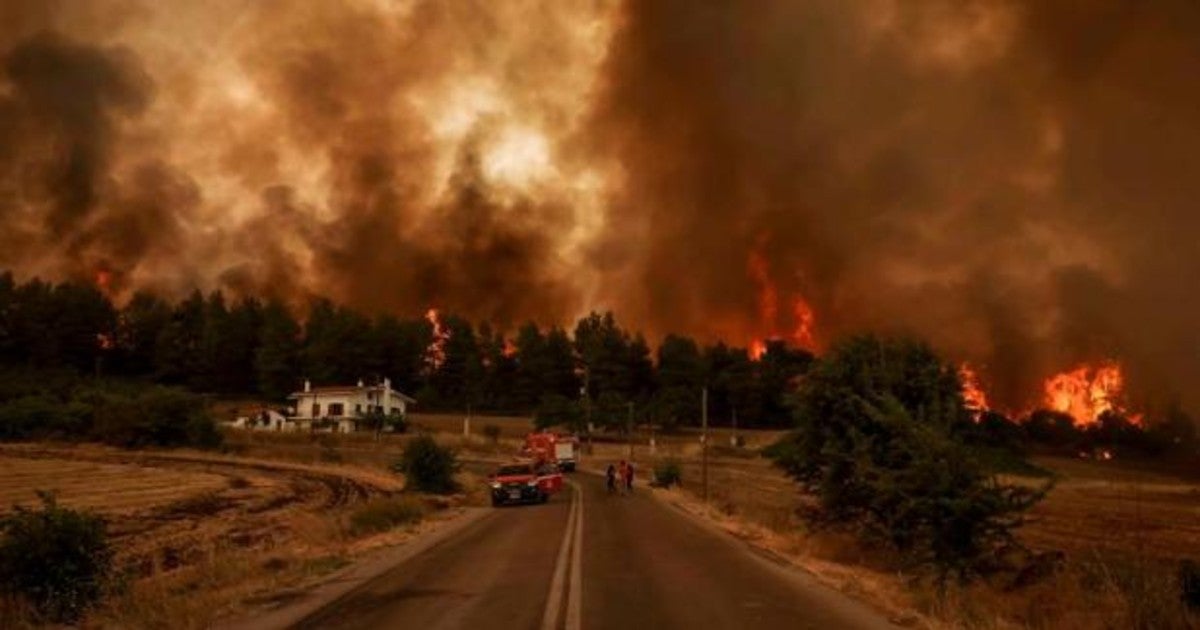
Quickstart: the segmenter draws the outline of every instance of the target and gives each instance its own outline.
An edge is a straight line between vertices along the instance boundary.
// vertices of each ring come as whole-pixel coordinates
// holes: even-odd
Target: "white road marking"
[[[560,547],[543,617],[542,630],[557,630],[564,591],[570,548],[577,525],[582,497],[580,490],[573,482],[569,482],[573,489],[572,498],[568,520]]]
[[[583,516],[583,490],[573,482],[570,482],[578,498],[577,517],[575,526],[571,568],[570,587],[568,593],[565,630],[580,630],[581,626],[582,591],[581,552],[582,544]]]

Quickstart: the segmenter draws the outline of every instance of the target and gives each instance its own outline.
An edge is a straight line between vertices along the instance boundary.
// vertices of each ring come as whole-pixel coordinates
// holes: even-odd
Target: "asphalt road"
[[[338,599],[299,623],[296,628],[512,628],[519,629],[736,628],[890,628],[886,621],[852,600],[821,586],[802,573],[759,556],[742,543],[697,522],[649,496],[644,488],[630,497],[607,496],[602,479],[585,473],[572,476],[572,490],[562,492],[545,505],[498,508],[454,535]]]

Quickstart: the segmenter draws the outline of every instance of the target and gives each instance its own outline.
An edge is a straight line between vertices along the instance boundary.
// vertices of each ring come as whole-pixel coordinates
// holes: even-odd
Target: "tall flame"
[[[757,337],[750,342],[749,352],[751,359],[758,360],[766,353],[766,341],[783,339],[784,335],[780,334],[779,291],[772,276],[769,262],[762,250],[766,240],[765,236],[759,238],[757,244],[749,253],[747,259],[747,274],[757,287],[757,300],[759,328],[766,333],[764,337]],[[792,300],[792,314],[795,321],[795,325],[789,340],[797,346],[809,350],[816,350],[818,346],[815,335],[815,312],[803,295],[796,293],[791,296]]]
[[[977,371],[965,361],[959,367],[958,371],[962,389],[961,393],[965,406],[974,416],[977,421],[989,407],[986,393],[983,389]]]
[[[425,352],[425,361],[430,372],[438,369],[445,363],[445,345],[451,334],[441,322],[439,311],[435,308],[429,308],[426,313],[425,317],[432,327],[431,341]]]
[[[1109,411],[1125,413],[1121,404],[1124,386],[1124,376],[1120,365],[1112,360],[1093,365],[1083,364],[1073,369],[1053,375],[1044,381],[1044,405],[1050,409],[1073,416],[1076,426],[1082,427],[1096,423],[1101,415]],[[1140,425],[1143,417],[1139,414],[1132,414],[1127,417],[1132,423]]]

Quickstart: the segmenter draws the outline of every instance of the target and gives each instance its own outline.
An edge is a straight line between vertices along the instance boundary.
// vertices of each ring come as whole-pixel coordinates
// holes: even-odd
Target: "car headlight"
[[[499,489],[503,486],[502,485],[499,481],[495,481],[490,483],[490,485],[492,489]]]
[[[539,482],[535,479],[528,482],[527,485],[529,487],[537,487],[538,483]]]

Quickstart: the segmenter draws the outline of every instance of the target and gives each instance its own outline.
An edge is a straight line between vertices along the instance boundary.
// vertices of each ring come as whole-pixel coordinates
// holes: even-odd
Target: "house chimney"
[[[307,392],[306,393],[311,391],[311,384],[309,380],[305,378],[304,383],[304,392]]]
[[[385,377],[383,380],[384,390],[386,391],[390,391],[391,389],[391,383],[390,378]]]

